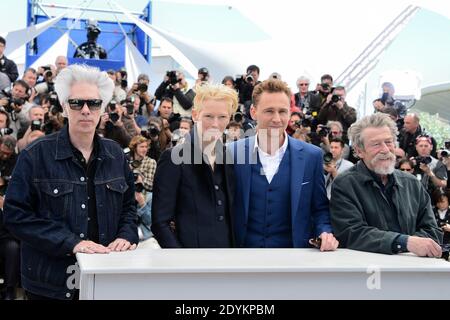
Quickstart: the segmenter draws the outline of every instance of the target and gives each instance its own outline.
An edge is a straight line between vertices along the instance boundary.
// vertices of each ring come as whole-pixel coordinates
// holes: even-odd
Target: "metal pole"
[[[84,8],[76,6],[72,6],[56,5],[52,4],[42,3],[41,6],[43,7],[55,9],[67,9],[78,10],[82,10],[90,12],[110,13],[123,14],[123,12],[114,10],[112,11],[107,9],[95,8]],[[131,14],[139,16],[143,14],[139,12],[131,12]]]

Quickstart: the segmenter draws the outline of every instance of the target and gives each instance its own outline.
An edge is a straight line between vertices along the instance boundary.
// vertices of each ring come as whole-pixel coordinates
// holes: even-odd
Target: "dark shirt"
[[[97,165],[97,161],[99,148],[98,136],[96,134],[94,137],[94,148],[91,154],[90,158],[87,163],[83,155],[79,150],[75,148],[71,142],[70,143],[75,159],[74,159],[85,171],[85,175],[87,180],[88,210],[88,235],[87,239],[96,243],[99,243],[99,230],[97,212],[95,189],[94,179]]]
[[[210,189],[214,192],[213,198],[216,204],[215,208],[214,217],[215,224],[228,226],[225,228],[215,228],[216,232],[224,233],[216,235],[222,239],[228,239],[223,242],[228,243],[228,247],[232,245],[230,230],[229,226],[230,224],[229,214],[228,201],[226,194],[226,190],[225,171],[223,164],[216,164],[213,172],[211,166],[205,163],[203,165],[207,167],[213,186],[214,187]]]
[[[381,212],[385,217],[391,231],[402,233],[401,228],[398,217],[399,213],[397,210],[393,200],[393,195],[396,190],[396,183],[394,178],[392,174],[388,175],[388,181],[385,186],[379,175],[372,171],[373,170],[368,169],[368,170],[381,191],[383,197],[386,201],[389,206],[388,209],[384,210]],[[395,238],[392,244],[392,249],[393,253],[407,252],[407,243],[408,235],[400,235]]]

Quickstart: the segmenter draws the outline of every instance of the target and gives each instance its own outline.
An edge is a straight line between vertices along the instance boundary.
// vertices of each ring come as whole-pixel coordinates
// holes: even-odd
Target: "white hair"
[[[55,90],[62,106],[66,104],[69,98],[72,86],[76,83],[88,83],[97,86],[101,100],[103,101],[101,111],[102,114],[112,98],[114,88],[114,84],[106,72],[102,72],[97,68],[84,65],[75,65],[71,65],[61,71],[58,75],[55,81]]]
[[[296,85],[299,86],[299,83],[302,81],[306,81],[309,85],[310,83],[310,79],[308,77],[304,76],[300,76],[297,80]]]

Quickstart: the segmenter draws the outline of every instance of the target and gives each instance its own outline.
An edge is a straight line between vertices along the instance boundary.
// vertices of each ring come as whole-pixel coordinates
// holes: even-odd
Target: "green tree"
[[[420,112],[419,114],[421,127],[426,130],[426,132],[433,136],[436,140],[438,149],[444,146],[444,142],[447,140],[450,140],[450,128],[449,124],[445,122],[440,118],[438,113],[433,115],[425,112]]]

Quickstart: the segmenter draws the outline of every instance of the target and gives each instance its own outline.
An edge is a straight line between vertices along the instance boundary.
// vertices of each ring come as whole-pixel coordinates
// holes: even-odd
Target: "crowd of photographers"
[[[149,92],[149,75],[141,75],[136,79],[129,79],[126,70],[108,70],[108,74],[115,84],[113,99],[109,104],[98,125],[97,132],[102,136],[116,141],[126,153],[135,178],[139,225],[139,236],[142,243],[152,240],[151,223],[151,209],[153,180],[160,155],[165,150],[183,142],[186,136],[193,129],[192,111],[196,88],[210,81],[209,69],[201,68],[194,86],[190,87],[181,71],[168,71],[154,94]],[[0,108],[0,207],[19,152],[40,137],[59,131],[67,123],[54,88],[54,79],[68,64],[66,57],[58,57],[53,65],[43,66],[37,69],[27,69],[20,80],[15,63],[3,56],[5,41],[0,37],[0,81]],[[325,74],[313,90],[307,76],[298,77],[297,84],[298,92],[293,95],[291,101],[291,116],[287,132],[292,137],[315,145],[323,149],[324,173],[328,198],[334,179],[340,174],[354,165],[358,160],[347,137],[347,130],[357,119],[356,110],[347,104],[345,87],[334,85],[332,75]],[[444,243],[450,241],[449,184],[447,179],[450,168],[450,141],[439,149],[434,139],[421,127],[419,117],[415,114],[408,114],[405,106],[394,98],[394,86],[388,82],[382,85],[383,94],[373,102],[375,112],[387,113],[397,122],[399,130],[397,154],[398,169],[416,176],[423,184],[432,198],[437,221],[445,232]],[[250,116],[253,89],[259,83],[260,69],[254,65],[247,67],[246,74],[236,77],[226,76],[221,83],[236,90],[239,95],[239,109],[232,117],[223,138],[225,143],[238,140],[253,134],[257,124]],[[7,283],[17,285],[19,281],[19,242],[0,225],[0,276],[7,277]],[[8,285],[3,291],[3,298],[9,299],[15,296]],[[274,73],[269,77],[282,78],[280,74]]]

